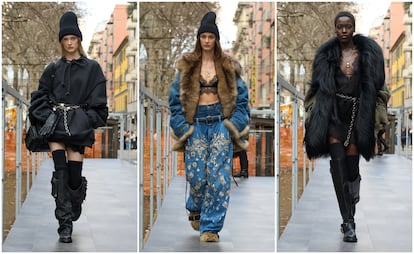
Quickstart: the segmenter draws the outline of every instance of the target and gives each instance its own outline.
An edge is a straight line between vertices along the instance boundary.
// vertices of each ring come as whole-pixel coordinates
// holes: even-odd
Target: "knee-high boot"
[[[72,187],[74,186],[68,186],[68,188],[70,196],[72,208],[72,221],[76,221],[80,217],[82,210],[82,204],[86,197],[87,185],[87,180],[86,178],[81,176],[82,164],[82,162],[74,161],[68,161],[68,167],[70,171],[76,171],[79,173],[77,174],[70,174],[71,176],[69,177],[76,177],[81,179],[76,179],[77,180],[73,182],[77,182],[80,180],[80,185],[75,188]]]
[[[72,208],[69,194],[68,190],[67,185],[68,174],[66,170],[60,170],[53,172],[53,176],[51,181],[52,187],[52,195],[55,199],[56,207],[55,212],[55,216],[59,223],[58,233],[60,237],[59,241],[64,243],[68,243],[72,242],[71,236],[73,227],[72,220]]]
[[[347,164],[345,159],[338,159],[330,161],[331,168],[330,169],[335,190],[343,222],[341,225],[341,230],[344,234],[343,241],[348,242],[356,242],[357,240],[355,232],[355,225],[353,217],[355,213],[355,206],[351,202],[348,182],[346,178]]]

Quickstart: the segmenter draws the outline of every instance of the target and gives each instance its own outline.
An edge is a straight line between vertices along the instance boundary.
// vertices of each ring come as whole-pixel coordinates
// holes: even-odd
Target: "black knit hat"
[[[209,12],[205,14],[201,21],[201,23],[197,33],[197,38],[199,38],[200,34],[205,32],[209,32],[215,34],[216,38],[219,40],[220,40],[219,31],[217,26],[215,22],[216,18],[216,14],[213,12]]]
[[[60,20],[60,22],[59,41],[61,41],[64,36],[67,35],[74,35],[78,36],[82,41],[82,34],[78,26],[78,24],[77,17],[75,13],[69,11],[63,14]]]

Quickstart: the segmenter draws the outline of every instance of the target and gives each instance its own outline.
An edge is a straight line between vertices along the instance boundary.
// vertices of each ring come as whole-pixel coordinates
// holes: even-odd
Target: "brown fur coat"
[[[233,140],[235,151],[244,150],[248,149],[248,141],[244,138],[248,135],[249,129],[248,124],[241,129],[236,127],[234,123],[229,120],[235,112],[237,105],[239,93],[238,79],[240,79],[241,67],[237,61],[229,56],[226,56],[221,59],[215,61],[216,70],[216,74],[218,81],[218,96],[223,109],[223,114],[225,118],[224,123],[229,130]],[[184,54],[177,62],[177,68],[180,73],[179,88],[180,100],[182,108],[182,113],[184,114],[186,122],[191,125],[193,124],[200,96],[200,88],[199,84],[202,61],[190,54]],[[173,150],[178,151],[183,151],[187,138],[193,133],[193,126],[190,126],[189,130],[180,137],[175,137],[177,141],[173,146]],[[244,89],[248,92],[243,81]]]

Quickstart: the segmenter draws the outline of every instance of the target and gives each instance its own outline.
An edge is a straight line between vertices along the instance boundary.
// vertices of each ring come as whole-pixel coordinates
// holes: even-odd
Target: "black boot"
[[[71,161],[69,160],[67,164],[69,169],[69,185],[68,187],[71,199],[72,205],[72,221],[76,221],[80,217],[82,210],[82,204],[86,197],[87,181],[85,177],[82,177],[82,169],[83,161]]]
[[[248,178],[248,170],[246,169],[241,169],[241,171],[237,174],[234,175],[234,177],[243,177]]]
[[[56,207],[55,211],[55,215],[59,222],[58,234],[60,235],[59,241],[65,243],[71,243],[72,241],[71,235],[73,227],[72,220],[72,208],[69,194],[67,186],[67,170],[59,170],[54,172],[53,171],[53,176],[51,181],[52,187],[52,195],[55,199]]]
[[[70,195],[72,204],[72,221],[77,221],[80,216],[82,211],[82,207],[81,206],[86,197],[87,183],[86,177],[82,177],[82,181],[80,186],[75,190],[73,190],[70,188],[68,188]]]
[[[331,167],[330,169],[337,198],[343,222],[341,225],[341,232],[344,234],[343,241],[348,242],[356,242],[357,240],[355,230],[355,225],[353,217],[355,213],[355,203],[351,202],[351,198],[349,190],[350,186],[345,179],[346,179],[347,164],[345,159],[339,159],[337,160],[331,160],[330,163]]]
[[[356,235],[354,218],[355,214],[356,205],[359,201],[360,197],[359,196],[360,184],[361,178],[358,174],[358,176],[353,182],[347,181],[344,186],[344,192],[345,196],[346,204],[349,210],[347,217],[342,225],[342,231],[344,234],[344,242],[357,242],[357,238]]]

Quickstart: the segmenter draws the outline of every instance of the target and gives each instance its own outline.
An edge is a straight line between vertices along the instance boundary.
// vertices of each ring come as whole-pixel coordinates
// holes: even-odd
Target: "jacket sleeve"
[[[388,124],[388,120],[387,107],[388,101],[391,95],[389,90],[387,86],[385,85],[384,84],[383,88],[378,91],[376,102],[375,124],[375,133],[378,133],[377,132]]]
[[[97,128],[106,125],[108,114],[107,100],[106,87],[106,80],[100,67],[96,62],[95,71],[91,74],[95,76],[94,83],[95,81],[94,87],[89,96],[89,104],[88,102],[86,113],[91,124],[93,128]]]
[[[248,91],[247,87],[245,83],[241,78],[239,75],[237,78],[237,89],[238,93],[236,102],[236,106],[234,111],[232,115],[229,119],[229,120],[236,128],[240,133],[242,131],[249,125],[250,117],[249,102]]]
[[[191,125],[186,121],[184,113],[182,110],[182,107],[180,99],[180,73],[178,73],[175,79],[172,83],[170,88],[169,101],[169,106],[171,115],[170,118],[170,126],[172,129],[175,136],[179,138],[185,134],[189,132]]]
[[[235,110],[230,118],[223,121],[224,124],[229,131],[233,141],[235,145],[235,151],[243,150],[247,150],[249,145],[248,138],[250,127],[249,128],[250,114],[248,92],[247,86],[244,81],[239,77],[237,77],[237,89],[238,93],[237,97]]]
[[[46,67],[39,80],[38,90],[31,92],[31,97],[29,109],[29,117],[31,124],[39,124],[44,123],[52,111],[52,107],[49,96],[52,85],[53,77],[55,68],[53,62]]]

